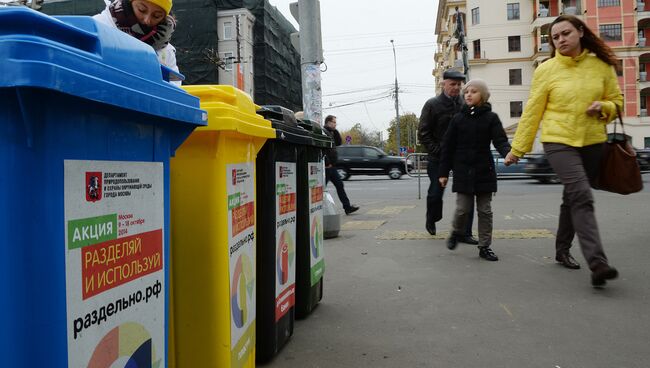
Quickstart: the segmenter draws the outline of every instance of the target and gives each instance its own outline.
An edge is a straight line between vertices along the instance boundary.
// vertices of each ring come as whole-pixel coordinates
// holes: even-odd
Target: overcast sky
[[[418,116],[425,101],[435,94],[434,79],[431,73],[434,66],[433,58],[435,50],[435,24],[438,0],[320,0],[324,56],[328,71],[322,74],[323,106],[323,115],[332,114],[338,116],[338,130],[348,129],[357,122],[372,130],[383,130],[386,139],[385,130],[395,115],[394,99],[392,98],[395,76],[393,53],[390,40],[394,39],[397,56],[397,74],[399,85],[400,114],[412,112]],[[299,27],[289,12],[289,3],[297,0],[270,0],[293,24]],[[338,108],[327,107],[366,100],[371,101]]]

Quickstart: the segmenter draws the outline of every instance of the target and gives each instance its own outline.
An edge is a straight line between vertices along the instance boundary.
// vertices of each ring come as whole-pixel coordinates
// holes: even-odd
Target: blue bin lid
[[[152,115],[197,125],[206,125],[207,114],[199,108],[199,99],[190,95],[183,90],[163,80],[163,72],[155,52],[150,46],[115,28],[85,16],[71,16],[51,17],[25,7],[0,8],[0,71],[0,88],[12,88],[29,87],[49,89],[86,99]]]

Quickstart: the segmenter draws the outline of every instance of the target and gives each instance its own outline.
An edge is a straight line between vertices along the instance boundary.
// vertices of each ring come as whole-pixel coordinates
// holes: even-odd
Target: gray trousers
[[[571,247],[574,236],[577,233],[580,246],[583,254],[592,271],[600,263],[608,264],[607,258],[604,253],[594,212],[594,200],[591,189],[592,184],[597,179],[603,151],[603,144],[598,144],[582,147],[572,147],[567,145],[555,143],[543,143],[544,150],[551,166],[560,179],[564,186],[562,201],[556,238],[556,253],[568,252]]]
[[[459,236],[463,236],[466,231],[467,222],[472,214],[473,209],[474,199],[476,196],[476,210],[478,217],[478,235],[479,247],[484,246],[490,246],[492,241],[493,221],[493,214],[491,208],[491,201],[493,193],[490,192],[486,193],[477,193],[473,194],[461,193],[457,193],[456,208],[452,225],[452,235]]]

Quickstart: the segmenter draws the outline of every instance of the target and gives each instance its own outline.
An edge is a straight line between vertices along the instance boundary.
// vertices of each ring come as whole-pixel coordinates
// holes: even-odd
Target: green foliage
[[[419,120],[414,113],[408,113],[399,117],[400,135],[400,140],[401,146],[408,147],[415,150],[415,152],[426,152],[424,147],[418,144],[416,147],[417,137],[417,132]],[[385,152],[393,152],[397,153],[398,151],[396,143],[396,120],[392,118],[388,131],[389,135],[388,139],[385,143]]]

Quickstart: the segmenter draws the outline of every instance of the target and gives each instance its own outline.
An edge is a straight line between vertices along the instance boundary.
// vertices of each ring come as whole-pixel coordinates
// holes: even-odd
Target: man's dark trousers
[[[334,185],[337,191],[338,196],[343,206],[344,210],[347,210],[351,208],[350,202],[345,192],[344,186],[336,168],[334,166],[326,168],[326,182],[331,181]]]
[[[426,221],[427,225],[432,225],[441,220],[442,218],[443,199],[445,188],[442,187],[439,182],[439,162],[428,160],[427,171],[430,181],[430,185],[428,190],[427,199]],[[472,230],[474,211],[474,205],[473,203],[467,223],[466,232],[464,235],[468,236],[472,236]]]

